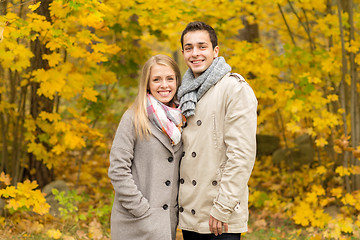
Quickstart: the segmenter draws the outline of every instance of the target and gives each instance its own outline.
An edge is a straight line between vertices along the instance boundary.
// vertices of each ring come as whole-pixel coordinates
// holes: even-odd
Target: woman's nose
[[[168,83],[166,79],[164,79],[163,81],[162,79],[161,86],[161,87],[166,88],[168,85]]]

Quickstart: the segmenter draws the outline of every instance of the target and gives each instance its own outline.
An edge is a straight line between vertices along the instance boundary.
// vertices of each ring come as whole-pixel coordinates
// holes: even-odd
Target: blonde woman
[[[141,75],[137,97],[132,107],[127,110],[122,117],[115,136],[110,154],[110,165],[108,174],[115,190],[115,195],[111,217],[111,236],[113,240],[121,239],[128,240],[144,239],[155,240],[174,240],[176,236],[176,228],[178,220],[178,209],[177,200],[179,176],[179,162],[182,156],[181,128],[185,119],[182,115],[180,109],[176,108],[176,92],[181,80],[179,68],[173,59],[165,55],[157,55],[152,57],[144,64]]]

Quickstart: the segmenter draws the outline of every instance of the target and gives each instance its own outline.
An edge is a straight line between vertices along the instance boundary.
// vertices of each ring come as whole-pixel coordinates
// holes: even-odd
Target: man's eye
[[[190,48],[185,48],[185,51],[190,51],[192,49]]]

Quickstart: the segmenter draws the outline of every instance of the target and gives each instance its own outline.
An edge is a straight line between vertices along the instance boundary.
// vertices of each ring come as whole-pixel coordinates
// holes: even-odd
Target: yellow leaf
[[[6,198],[13,197],[15,197],[17,192],[16,188],[13,186],[9,186],[4,189],[0,189],[0,195],[1,195]]]
[[[346,175],[350,175],[351,173],[348,168],[344,168],[343,166],[340,166],[336,168],[335,172],[339,174],[341,177]]]
[[[328,143],[326,139],[321,137],[322,138],[319,138],[315,140],[316,146],[321,147],[323,147],[327,145]]]
[[[342,196],[343,190],[341,187],[337,187],[339,188],[335,188],[331,189],[331,193],[333,197],[334,195],[336,198],[340,198]]]
[[[63,146],[58,144],[59,145],[54,146],[51,151],[55,153],[57,155],[59,155],[65,152],[66,150],[67,149]]]
[[[325,173],[326,173],[326,168],[324,166],[320,166],[316,168],[316,174],[320,174],[321,175]]]
[[[342,152],[342,150],[338,145],[334,145],[334,147],[333,147],[335,152],[339,154],[343,153]]]
[[[85,88],[83,93],[83,97],[91,101],[96,102],[97,102],[97,98],[96,97],[99,93],[95,90],[91,88]]]
[[[34,204],[33,211],[41,215],[47,214],[49,212],[50,206],[49,204],[45,202],[40,202],[42,203],[39,203],[35,205]]]
[[[352,219],[348,218],[347,218],[343,220],[341,220],[339,221],[339,225],[341,229],[342,232],[347,233],[352,233],[353,231],[353,226]]]
[[[76,135],[75,135],[73,131],[68,131],[70,132],[66,132],[64,138],[64,143],[68,148],[73,149],[80,149],[81,147],[85,147],[85,143],[83,139],[80,137]]]
[[[63,60],[62,55],[59,53],[54,52],[54,53],[48,55],[44,54],[42,56],[43,59],[48,60],[48,63],[50,67],[54,67]]]
[[[351,194],[347,193],[344,198],[341,199],[341,200],[345,205],[348,204],[352,206],[356,206],[355,205],[357,202],[355,198]]]
[[[16,210],[20,207],[22,207],[20,203],[14,199],[10,199],[8,204],[7,207],[7,208],[11,208],[15,210]]]
[[[56,122],[60,120],[61,118],[59,114],[57,113],[51,113],[43,111],[39,114],[39,117],[43,120],[56,121]]]
[[[338,97],[339,99],[338,95],[332,94],[330,95],[328,95],[327,98],[329,101],[338,101]]]
[[[38,8],[39,8],[41,1],[38,2],[38,3],[31,5],[29,5],[29,9],[33,11],[34,11]]]
[[[76,39],[81,42],[87,45],[91,44],[92,40],[92,35],[93,35],[89,30],[85,29],[83,29],[83,30],[76,33]]]
[[[312,193],[314,193],[318,196],[320,196],[325,195],[325,191],[321,185],[313,185],[312,188]]]
[[[300,132],[301,128],[296,124],[298,123],[290,122],[286,124],[286,129],[293,133],[295,133]]]
[[[49,230],[48,230],[46,234],[47,234],[48,237],[55,239],[60,239],[61,235],[62,235],[60,231],[57,229],[51,229]]]

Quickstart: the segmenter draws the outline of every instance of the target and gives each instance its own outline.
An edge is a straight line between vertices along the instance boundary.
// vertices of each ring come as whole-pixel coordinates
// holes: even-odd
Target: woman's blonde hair
[[[176,62],[170,57],[166,55],[155,55],[148,60],[144,65],[142,69],[138,88],[138,92],[137,96],[133,105],[134,115],[134,120],[135,130],[137,134],[141,137],[146,136],[151,133],[149,125],[147,110],[147,98],[146,96],[148,92],[149,87],[149,83],[151,72],[152,66],[156,65],[162,65],[170,67],[175,73],[176,77],[176,90],[180,86],[181,80],[181,76],[179,68]],[[177,101],[176,93],[172,101]]]

